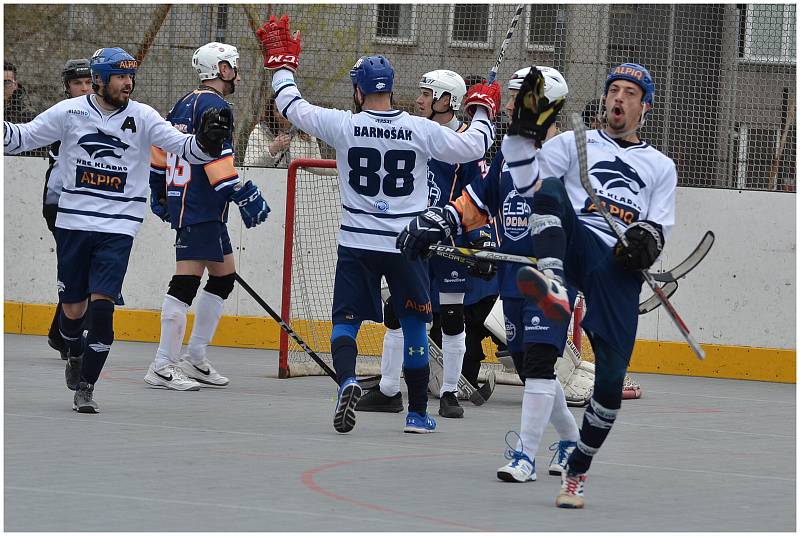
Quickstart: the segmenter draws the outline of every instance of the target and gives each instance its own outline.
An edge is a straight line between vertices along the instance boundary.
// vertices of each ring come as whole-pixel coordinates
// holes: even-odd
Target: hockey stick
[[[504,57],[505,51],[512,37],[515,28],[518,22],[520,16],[524,8],[524,4],[518,4],[515,14],[508,29],[506,36],[501,44],[495,64],[490,70],[487,77],[487,85],[491,85],[494,81],[496,77],[498,69]]]
[[[660,306],[661,302],[657,294],[654,294],[647,299],[639,304],[639,315],[647,314]],[[668,281],[661,286],[662,292],[669,298],[677,291],[678,287],[677,281]]]
[[[496,262],[508,262],[536,266],[537,259],[534,257],[503,253],[494,251],[437,244],[429,246],[429,250],[438,256],[473,266],[479,260],[486,260]],[[703,260],[713,245],[715,238],[713,231],[707,231],[699,243],[686,259],[671,269],[663,272],[653,273],[653,277],[656,281],[664,283],[674,281],[685,276]]]
[[[606,207],[599,199],[589,179],[586,134],[586,128],[579,114],[572,114],[570,118],[574,133],[579,165],[579,172],[581,184],[594,205],[596,210],[603,218],[622,244],[627,248],[628,244],[627,238],[612,217]],[[642,276],[664,306],[668,314],[700,361],[704,359],[705,353],[691,334],[688,328],[651,274],[646,270],[641,270]]]
[[[713,231],[707,231],[706,233],[694,250],[680,263],[670,270],[651,274],[656,281],[667,283],[665,282],[676,281],[686,275],[698,265],[703,260],[710,250],[713,245],[715,238]]]
[[[242,287],[272,318],[322,369],[322,370],[338,384],[336,374],[302,339],[242,278],[238,273],[234,273],[235,279]],[[358,380],[363,389],[371,389],[378,385],[381,376],[377,376]]]

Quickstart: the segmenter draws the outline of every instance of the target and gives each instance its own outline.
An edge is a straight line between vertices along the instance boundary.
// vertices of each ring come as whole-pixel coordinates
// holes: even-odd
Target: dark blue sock
[[[356,376],[356,366],[357,348],[356,341],[351,337],[347,335],[342,335],[334,339],[331,344],[332,357],[334,369],[337,377],[337,383],[341,386],[345,379]]]
[[[408,391],[408,396],[409,400],[408,407],[408,412],[416,412],[425,415],[427,411],[427,389],[430,371],[429,365],[427,363],[422,367],[409,369],[404,366],[404,376]]]
[[[82,380],[92,384],[96,383],[102,370],[114,339],[113,323],[114,305],[111,301],[101,299],[91,302],[89,306],[91,310],[91,321],[86,342],[81,372]]]
[[[83,343],[82,338],[83,324],[85,316],[77,319],[69,319],[65,314],[62,306],[59,316],[59,332],[65,343],[66,348],[72,356],[80,356],[83,351]]]

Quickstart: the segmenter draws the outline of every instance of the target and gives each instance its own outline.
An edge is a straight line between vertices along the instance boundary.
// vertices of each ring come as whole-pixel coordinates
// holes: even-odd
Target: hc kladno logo
[[[130,147],[119,138],[108,134],[96,128],[97,132],[92,134],[85,135],[78,140],[78,144],[84,149],[91,158],[113,157],[118,159],[122,157],[122,154],[117,154],[118,148],[123,152]]]
[[[622,161],[618,156],[613,162],[605,161],[598,162],[591,167],[590,172],[607,190],[619,187],[623,187],[629,190],[634,194],[638,194],[646,185],[634,168]]]

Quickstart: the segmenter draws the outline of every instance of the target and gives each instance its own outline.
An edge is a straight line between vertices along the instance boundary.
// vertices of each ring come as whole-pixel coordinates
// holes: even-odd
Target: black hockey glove
[[[515,106],[512,114],[511,123],[507,131],[508,135],[517,135],[532,139],[536,142],[537,147],[540,147],[546,138],[548,129],[556,120],[561,109],[565,102],[565,97],[558,98],[554,102],[550,102],[545,95],[545,81],[541,72],[534,65],[523,81],[515,99]]]
[[[647,269],[654,263],[663,250],[664,241],[660,224],[644,220],[633,224],[624,232],[628,243],[627,248],[619,240],[614,248],[615,261],[624,269],[630,271],[639,271]]]
[[[459,223],[453,210],[435,206],[429,208],[422,214],[413,219],[399,235],[396,242],[396,246],[404,256],[413,260],[419,257],[426,258],[430,255],[428,247],[456,234],[459,228]]]
[[[196,134],[196,140],[200,148],[207,154],[215,158],[220,157],[223,147],[223,143],[231,137],[233,126],[233,118],[231,110],[228,107],[221,110],[214,108],[209,108],[202,115],[200,124]]]
[[[467,235],[467,240],[471,248],[473,248],[491,251],[495,251],[497,247],[497,243],[493,238],[491,232],[485,227],[471,231]],[[491,280],[497,274],[497,267],[494,262],[483,259],[478,259],[476,263],[470,266],[468,271],[469,275],[483,279],[487,281]]]

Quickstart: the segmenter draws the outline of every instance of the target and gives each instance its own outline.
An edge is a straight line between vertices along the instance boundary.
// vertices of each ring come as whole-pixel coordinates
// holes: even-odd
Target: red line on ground
[[[411,517],[428,521],[439,524],[475,531],[488,531],[490,530],[440,518],[416,514],[405,511],[399,511],[376,504],[363,501],[340,495],[324,488],[315,482],[314,476],[327,470],[360,463],[366,463],[382,461],[391,461],[407,459],[420,459],[419,455],[398,456],[371,458],[356,460],[345,460],[319,466],[304,472],[302,476],[302,483],[311,490],[338,501],[346,502],[363,508],[402,516],[407,518]],[[451,454],[441,454],[439,455],[430,455],[425,457],[447,456]]]

